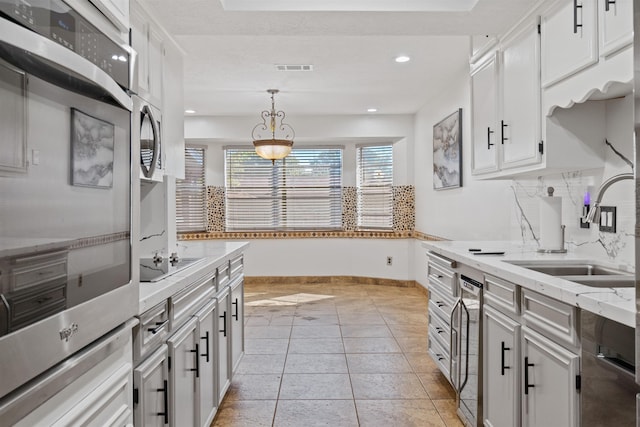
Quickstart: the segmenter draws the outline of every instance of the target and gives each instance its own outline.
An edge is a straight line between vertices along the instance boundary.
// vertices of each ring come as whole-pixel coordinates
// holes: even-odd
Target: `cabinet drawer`
[[[140,322],[134,330],[134,362],[142,360],[148,354],[161,344],[169,334],[169,315],[168,302],[166,300],[143,313],[140,317]]]
[[[59,279],[66,279],[67,273],[67,251],[57,251],[59,252],[48,253],[26,257],[14,258],[11,262],[11,266],[9,274],[9,292],[19,291],[51,281]]]
[[[524,323],[532,329],[539,332],[548,338],[558,343],[573,346],[578,346],[578,312],[577,308],[529,290],[523,288],[522,293],[522,316]]]
[[[7,295],[6,299],[9,306],[9,331],[17,330],[22,327],[64,310],[66,306],[66,281],[62,280],[38,289],[30,289],[29,292],[22,292],[11,295]]]
[[[170,327],[173,332],[192,315],[205,303],[208,298],[212,297],[215,293],[215,276],[210,276],[193,284],[181,291],[170,297]]]
[[[428,353],[433,360],[444,375],[449,381],[450,375],[450,362],[449,355],[440,345],[437,340],[428,339]]]
[[[448,325],[444,322],[437,316],[433,315],[429,315],[429,323],[428,332],[429,340],[437,340],[439,344],[446,353],[449,357],[450,335],[450,329]]]
[[[438,286],[447,294],[453,297],[457,296],[457,275],[454,269],[456,268],[457,262],[432,252],[428,252],[427,255],[428,261],[427,266],[427,270],[429,285]]]
[[[217,291],[220,291],[224,287],[229,285],[231,279],[230,272],[230,265],[229,261],[225,261],[224,263],[217,267]]]
[[[498,278],[487,275],[485,276],[484,295],[484,302],[492,306],[505,314],[519,315],[520,311],[520,287],[514,284]]]
[[[455,303],[455,299],[446,297],[439,292],[435,289],[429,289],[429,300],[428,307],[429,313],[434,313],[440,317],[448,322],[450,318],[452,309]]]
[[[243,273],[244,262],[243,261],[243,256],[242,254],[230,260],[230,280],[233,281]]]

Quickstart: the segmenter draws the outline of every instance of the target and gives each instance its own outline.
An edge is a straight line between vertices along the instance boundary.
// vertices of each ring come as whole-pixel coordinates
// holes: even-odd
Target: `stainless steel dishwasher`
[[[636,393],[640,393],[640,386],[635,381],[635,332],[633,328],[584,310],[581,314],[582,371],[581,376],[581,427],[636,426]]]
[[[451,378],[457,397],[458,415],[464,419],[467,425],[476,426],[482,425],[482,309],[482,303],[483,275],[475,270],[467,269],[461,266],[463,272],[460,276],[459,283],[459,297],[453,308],[451,315]]]

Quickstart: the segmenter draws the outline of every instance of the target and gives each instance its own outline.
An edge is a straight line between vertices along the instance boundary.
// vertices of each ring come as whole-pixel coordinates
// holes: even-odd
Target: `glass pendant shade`
[[[291,151],[293,144],[293,140],[295,133],[292,127],[288,124],[284,122],[285,114],[283,111],[276,111],[274,104],[274,95],[279,92],[277,89],[269,89],[267,92],[271,94],[271,110],[266,110],[261,113],[263,122],[256,125],[252,132],[253,142],[257,156],[273,161],[285,158]]]

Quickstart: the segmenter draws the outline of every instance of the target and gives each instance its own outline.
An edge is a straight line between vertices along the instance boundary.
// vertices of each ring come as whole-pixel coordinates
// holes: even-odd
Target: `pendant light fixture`
[[[288,124],[284,123],[285,115],[284,111],[276,111],[274,103],[274,95],[280,91],[277,89],[270,89],[266,91],[271,95],[271,110],[265,110],[261,112],[263,122],[256,125],[253,129],[252,133],[253,143],[256,153],[261,157],[272,161],[272,163],[287,156],[291,151],[294,142],[293,139],[295,135],[294,129]]]

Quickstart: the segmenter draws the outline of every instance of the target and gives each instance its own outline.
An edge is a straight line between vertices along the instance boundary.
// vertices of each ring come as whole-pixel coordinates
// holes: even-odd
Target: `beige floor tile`
[[[403,354],[397,353],[381,354],[347,354],[347,362],[350,373],[411,373],[413,371]]]
[[[339,314],[340,325],[386,325],[384,318],[376,312],[368,313],[360,313],[353,312],[351,313]]]
[[[276,405],[276,400],[246,401],[238,401],[224,400],[211,426],[214,427],[268,427],[272,426]]]
[[[433,400],[433,404],[444,421],[447,427],[464,427],[464,425],[461,421],[456,412],[456,403],[455,399],[446,399],[444,400]]]
[[[281,385],[279,400],[315,400],[338,399],[353,399],[350,381],[348,374],[284,374]]]
[[[290,338],[291,332],[292,327],[284,325],[282,326],[249,326],[245,327],[245,338]]]
[[[310,325],[304,326],[298,325],[294,325],[292,330],[291,337],[292,339],[311,338],[341,338],[341,333],[339,325]]]
[[[235,374],[233,380],[225,398],[227,400],[276,400],[278,397],[280,386],[282,376],[277,374],[261,375],[251,375]]]
[[[247,338],[245,341],[245,355],[258,354],[286,354],[288,349],[289,340],[285,338],[270,339],[254,338]]]
[[[337,314],[325,314],[307,313],[305,314],[300,314],[295,316],[293,322],[293,326],[298,326],[331,325],[336,325],[339,323]]]
[[[355,399],[369,400],[372,399],[427,399],[429,398],[418,378],[415,374],[411,373],[405,374],[350,374]]]
[[[426,312],[424,313],[412,313],[406,308],[400,313],[382,313],[382,316],[387,324],[400,324],[421,325],[425,324],[427,320]]]
[[[343,338],[346,353],[400,353],[401,349],[394,338]]]
[[[416,400],[356,400],[356,406],[361,427],[388,427],[392,426],[405,427],[447,427],[430,400],[426,399],[418,399]]]
[[[426,353],[420,352],[422,353],[403,353],[412,367],[414,372],[419,373],[432,373],[439,372],[439,369],[431,357]]]
[[[418,376],[429,396],[432,400],[441,399],[455,399],[455,393],[451,385],[445,377],[439,370],[435,372],[427,373],[419,373]]]
[[[317,426],[346,427],[353,427],[359,425],[353,400],[279,400],[274,421],[274,427],[313,427]]]
[[[286,356],[285,354],[245,354],[240,363],[237,373],[240,374],[279,374],[283,373]]]
[[[427,337],[425,336],[420,338],[414,337],[396,337],[396,340],[402,349],[403,352],[410,353],[427,353],[428,349],[427,344]]]
[[[285,366],[284,373],[348,373],[346,358],[344,354],[288,354]]]
[[[424,323],[419,325],[401,324],[389,324],[388,327],[392,334],[397,338],[402,337],[411,338],[421,338],[426,339],[428,331],[428,327],[426,321]]]
[[[283,326],[292,325],[295,317],[294,315],[284,314],[273,314],[270,321],[270,326]]]
[[[342,338],[313,338],[311,339],[308,338],[304,339],[291,339],[289,343],[289,354],[327,353],[343,353],[345,352]]]
[[[341,325],[342,336],[345,338],[391,338],[392,334],[388,327],[385,325]]]
[[[245,325],[248,326],[268,326],[270,323],[271,319],[271,315],[256,315],[254,316],[247,316],[245,320]]]

